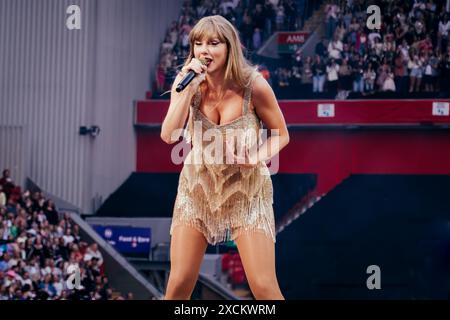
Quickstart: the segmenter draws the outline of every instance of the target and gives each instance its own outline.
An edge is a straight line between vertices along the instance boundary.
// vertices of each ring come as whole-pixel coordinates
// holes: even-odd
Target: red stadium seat
[[[226,272],[228,271],[230,266],[230,262],[232,261],[232,255],[229,253],[225,253],[222,257],[221,263],[222,271],[222,272]]]
[[[245,269],[241,266],[237,266],[232,269],[231,275],[231,279],[232,285],[240,285],[245,283],[246,282],[246,278],[244,270]]]

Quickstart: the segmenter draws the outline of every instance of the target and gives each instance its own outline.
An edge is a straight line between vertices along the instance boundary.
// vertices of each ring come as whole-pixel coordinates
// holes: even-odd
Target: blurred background
[[[171,162],[171,147],[160,140],[160,128],[169,104],[169,90],[189,51],[188,33],[202,16],[221,14],[237,27],[247,56],[273,88],[290,131],[290,144],[281,152],[279,173],[272,175],[277,236],[277,269],[281,290],[287,299],[448,299],[450,295],[450,96],[450,0],[380,1],[346,0],[337,1],[299,0],[0,0],[0,237],[0,300],[49,299],[162,299],[169,273],[170,224],[181,166]],[[253,299],[234,242],[208,247],[192,299]],[[380,29],[368,28],[368,6],[377,5],[380,10]],[[368,289],[369,266],[379,266],[381,289]],[[81,281],[77,289],[70,286],[73,276]]]

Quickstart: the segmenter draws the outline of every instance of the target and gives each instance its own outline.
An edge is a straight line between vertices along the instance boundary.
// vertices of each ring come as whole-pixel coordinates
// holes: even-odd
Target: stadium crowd
[[[267,63],[268,67],[258,59],[265,77],[272,85],[276,93],[292,89],[298,93],[304,92],[319,96],[326,91],[330,97],[347,97],[351,92],[363,95],[370,95],[376,92],[394,92],[402,96],[414,93],[450,92],[450,82],[446,81],[450,74],[450,51],[449,38],[450,24],[449,1],[443,0],[386,1],[350,0],[326,1],[323,7],[324,25],[324,37],[315,45],[314,56],[304,55],[301,48],[291,55],[281,57],[278,62]],[[231,1],[193,0],[184,2],[179,19],[171,24],[161,48],[159,63],[155,74],[154,97],[159,97],[161,93],[169,89],[178,69],[187,55],[189,47],[188,38],[189,31],[201,17],[214,14],[221,14],[238,27],[243,45],[255,56],[256,52],[274,31],[299,31],[308,15],[304,12],[319,9],[320,0],[311,5],[309,1],[278,0],[237,0]],[[377,4],[381,10],[381,29],[368,29],[367,24],[367,6]]]
[[[327,91],[333,95],[340,93],[358,92],[363,95],[389,91],[405,96],[410,93],[425,92],[450,92],[449,83],[446,79],[450,76],[450,49],[448,38],[450,27],[448,5],[446,1],[432,0],[400,1],[376,1],[349,0],[333,2],[325,6],[325,36],[315,45],[315,56],[304,56],[300,50],[292,57],[290,65],[278,68],[275,72],[275,82],[279,88],[298,84],[305,85],[304,89],[316,93]],[[381,29],[371,29],[367,27],[367,6],[377,3],[381,10]]]
[[[109,284],[108,278],[104,272],[103,258],[96,243],[89,244],[81,239],[79,226],[75,224],[67,213],[60,214],[51,200],[45,198],[42,192],[21,191],[10,176],[10,170],[5,169],[0,180],[0,300],[85,300],[132,299],[132,293],[125,297],[115,293]],[[80,287],[74,289],[66,280],[70,278],[69,269],[70,264],[79,270]],[[76,285],[76,281],[71,281],[72,285]]]
[[[169,89],[176,74],[188,53],[189,47],[188,35],[190,31],[200,18],[206,16],[220,14],[238,27],[244,45],[248,52],[256,52],[275,31],[293,31],[299,29],[312,11],[322,1],[300,0],[226,0],[222,1],[216,0],[184,0],[178,20],[172,22],[168,29],[161,47],[158,66],[156,67],[155,80],[153,91],[155,97]]]

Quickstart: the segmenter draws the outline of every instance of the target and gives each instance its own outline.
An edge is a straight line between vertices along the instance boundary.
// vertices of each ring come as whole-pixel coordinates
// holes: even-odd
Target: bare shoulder
[[[255,97],[262,95],[267,94],[267,91],[272,91],[272,89],[269,84],[264,77],[260,74],[257,74],[253,81],[252,96]]]
[[[255,112],[259,118],[264,124],[267,129],[276,129],[280,130],[279,134],[287,135],[287,128],[285,120],[275,95],[270,85],[262,76],[259,76],[254,79],[252,91],[252,103],[254,107]]]
[[[268,107],[275,102],[276,102],[276,98],[272,88],[265,78],[260,74],[255,77],[253,81],[251,98],[252,102],[252,107],[256,109],[257,112],[260,108]]]

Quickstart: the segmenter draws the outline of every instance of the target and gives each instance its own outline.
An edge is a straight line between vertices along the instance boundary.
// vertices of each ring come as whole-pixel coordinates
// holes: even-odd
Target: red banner
[[[309,35],[309,33],[305,32],[279,32],[278,35],[278,44],[281,45],[285,45],[302,44],[305,42]]]
[[[304,44],[309,35],[309,33],[305,32],[282,32],[278,33],[278,40],[277,38],[278,46],[278,52],[281,53],[293,53]]]

